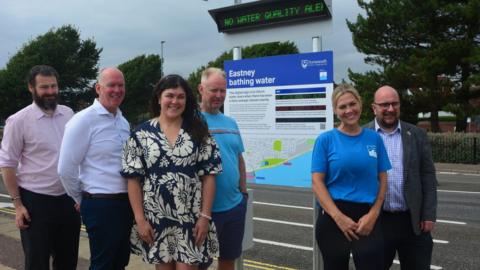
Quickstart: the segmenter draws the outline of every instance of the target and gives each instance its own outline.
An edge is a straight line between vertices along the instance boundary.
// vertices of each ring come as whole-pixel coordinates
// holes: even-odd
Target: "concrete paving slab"
[[[24,268],[24,258],[20,240],[20,234],[14,223],[14,216],[10,213],[0,212],[0,270],[13,270],[17,269],[19,270]],[[79,252],[79,260],[77,268],[79,270],[87,270],[89,265],[90,249],[89,251],[88,235],[83,230],[80,237]],[[132,270],[153,270],[155,266],[144,263],[140,257],[132,254],[130,260],[128,267],[125,269]],[[209,269],[216,269],[216,260],[212,265]]]

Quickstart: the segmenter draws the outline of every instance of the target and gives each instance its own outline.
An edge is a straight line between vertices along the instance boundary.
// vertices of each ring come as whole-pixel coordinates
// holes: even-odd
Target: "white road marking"
[[[442,172],[437,172],[437,174],[450,175],[457,175],[474,176],[480,176],[480,174],[479,173],[475,173],[459,172],[441,171]]]
[[[311,247],[297,245],[279,242],[274,241],[266,240],[255,238],[253,238],[253,241],[259,243],[271,245],[284,247],[297,249],[309,251],[313,251],[313,248]]]
[[[263,202],[254,201],[253,204],[264,205],[278,207],[289,208],[298,209],[309,210],[313,210],[313,208],[311,207],[297,206],[292,205],[278,204]],[[466,225],[466,223],[465,222],[446,220],[442,220],[440,219],[436,221],[439,223],[444,223],[462,225]],[[287,224],[289,223],[287,221],[271,220],[259,218],[256,219],[260,221],[273,222],[278,221],[278,223]],[[290,225],[294,225],[306,227],[312,227],[312,225],[299,223],[297,223],[302,225],[292,224]]]
[[[288,208],[300,209],[307,210],[313,210],[313,208],[311,207],[297,206],[281,204],[276,204],[272,203],[262,202],[254,201],[253,204],[265,205],[272,206]]]
[[[0,202],[0,208],[13,208],[13,203],[4,203]]]
[[[466,191],[450,190],[436,190],[439,192],[452,193],[456,193],[471,194],[480,194],[480,192]]]
[[[296,249],[309,251],[313,251],[313,248],[311,247],[304,246],[286,243],[268,240],[253,238],[253,241],[257,243],[266,244],[270,245],[279,246],[283,247]],[[438,269],[437,267],[436,269]],[[398,264],[398,261],[397,262]]]
[[[443,240],[433,239],[434,244],[435,243],[442,244],[448,244],[449,242],[450,241]]]
[[[439,223],[445,223],[452,224],[461,225],[465,225],[468,223],[464,222],[454,221],[449,220],[445,220],[437,219],[436,222]]]
[[[9,198],[10,198],[10,196],[5,194],[1,194],[0,192],[0,197]]]
[[[444,269],[442,267],[433,265],[430,265],[430,269],[437,270],[439,270]],[[400,264],[399,260],[396,260],[396,259],[392,262],[395,264]]]
[[[313,226],[312,224],[308,224],[293,222],[286,221],[280,220],[270,219],[255,217],[253,217],[253,220],[258,221],[268,222],[282,224],[295,226],[304,227],[313,228]]]
[[[437,172],[437,174],[452,175],[456,175],[460,173],[456,172],[451,172],[445,171],[447,172]]]
[[[280,220],[270,219],[257,217],[253,217],[253,220],[268,222],[283,224],[297,226],[304,227],[308,227],[313,228],[313,226],[312,224],[308,224],[302,223],[292,222]],[[449,220],[445,220],[437,219],[436,223],[443,223],[461,225],[465,225],[468,223],[464,222],[454,221]]]
[[[313,228],[313,225],[311,224],[300,223],[294,222],[285,221],[281,220],[269,219],[265,218],[253,217],[253,220],[259,221],[266,222],[281,224],[296,226],[303,227]],[[434,243],[443,244],[448,244],[449,242],[450,241],[434,239],[433,240]]]

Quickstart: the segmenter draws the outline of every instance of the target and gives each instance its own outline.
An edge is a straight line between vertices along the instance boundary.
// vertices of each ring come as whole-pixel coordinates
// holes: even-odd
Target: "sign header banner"
[[[319,52],[267,57],[251,59],[246,59],[239,61],[225,61],[225,67],[227,79],[227,88],[238,88],[259,87],[276,86],[333,83],[333,54],[330,50],[326,52]]]

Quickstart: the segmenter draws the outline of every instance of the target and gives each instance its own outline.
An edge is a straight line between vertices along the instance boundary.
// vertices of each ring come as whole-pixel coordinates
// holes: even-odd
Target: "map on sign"
[[[330,95],[333,90],[332,77],[332,52],[322,52],[230,61],[225,62],[225,68],[227,75],[227,95],[225,103],[225,114],[230,116],[236,120],[241,132],[245,147],[244,157],[246,161],[247,173],[247,180],[252,183],[304,187],[309,187],[311,183],[310,165],[311,161],[311,153],[316,137],[322,132],[333,127],[333,115],[330,102]]]
[[[262,137],[247,136],[243,139],[246,146],[245,159],[248,160],[247,165],[247,180],[254,183],[261,184],[282,185],[286,186],[309,187],[311,179],[310,174],[310,170],[305,168],[306,164],[310,164],[311,156],[311,152],[315,139],[314,137],[308,138],[300,138],[290,137],[278,138],[272,137],[268,138]]]

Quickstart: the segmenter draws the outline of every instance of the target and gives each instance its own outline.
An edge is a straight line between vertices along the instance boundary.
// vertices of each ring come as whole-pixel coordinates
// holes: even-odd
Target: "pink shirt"
[[[55,196],[65,194],[65,191],[60,181],[57,171],[57,167],[60,148],[66,122],[73,116],[73,111],[68,107],[62,105],[58,105],[54,114],[50,116],[44,113],[34,102],[8,118],[5,125],[3,138],[0,150],[0,168],[8,167],[17,169],[17,182],[19,186],[30,191],[37,193]]]

